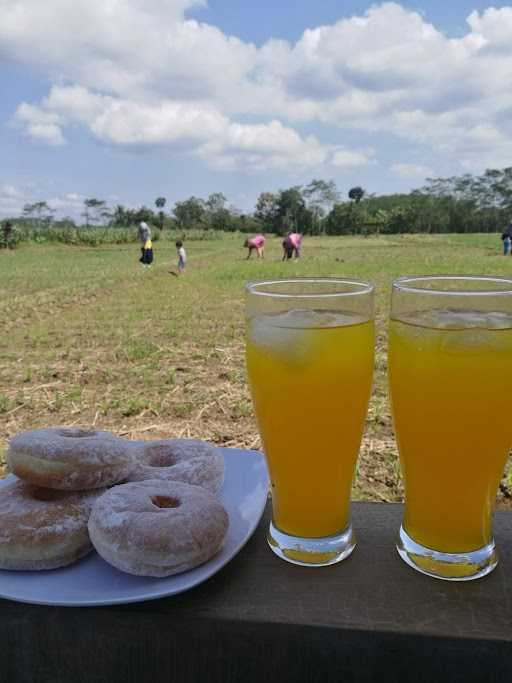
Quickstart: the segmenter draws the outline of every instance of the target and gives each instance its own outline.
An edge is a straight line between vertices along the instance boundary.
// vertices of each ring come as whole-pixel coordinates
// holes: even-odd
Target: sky
[[[359,0],[260,0],[256,3],[223,0],[0,0],[0,217],[17,215],[25,204],[45,200],[62,216],[80,217],[84,198],[94,197],[127,206],[153,205],[156,197],[166,196],[168,208],[192,195],[206,198],[211,192],[223,192],[231,204],[245,212],[252,211],[259,193],[308,183],[312,178],[333,179],[344,196],[355,184],[377,194],[406,191],[424,185],[427,178],[483,171],[512,165],[512,6],[465,0],[450,3],[445,0],[370,3]]]

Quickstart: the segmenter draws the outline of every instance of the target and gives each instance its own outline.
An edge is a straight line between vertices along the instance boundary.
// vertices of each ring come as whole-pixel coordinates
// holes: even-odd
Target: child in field
[[[501,238],[503,242],[503,253],[505,256],[510,254],[511,252],[512,244],[512,240],[509,234],[507,233],[503,233],[501,237]]]
[[[253,250],[256,250],[258,258],[264,258],[264,250],[266,239],[263,234],[258,234],[250,238],[245,241],[244,246],[246,248],[248,248],[248,252],[247,259],[251,257]]]
[[[181,275],[184,271],[186,263],[187,258],[185,249],[181,240],[176,241],[176,246],[178,258],[178,275]]]

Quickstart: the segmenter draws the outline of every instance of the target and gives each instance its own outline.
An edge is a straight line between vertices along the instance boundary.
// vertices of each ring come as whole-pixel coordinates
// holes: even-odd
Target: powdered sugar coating
[[[143,441],[135,441],[131,442],[136,464],[128,479],[129,482],[153,479],[160,479],[168,481],[178,481],[202,487],[213,493],[217,493],[220,489],[224,480],[225,465],[223,456],[221,451],[210,444],[196,439],[171,439],[169,440]]]
[[[82,557],[92,550],[87,528],[87,524],[93,503],[102,494],[104,490],[91,492],[65,492],[38,488],[23,481],[13,481],[0,490],[0,568],[18,570],[43,570],[64,566]]]
[[[108,491],[96,501],[89,522],[89,532],[94,547],[105,560],[120,570],[136,575],[160,577],[169,576],[192,568],[205,562],[216,554],[222,546],[229,523],[228,516],[224,508],[214,496],[203,488],[182,483],[159,480],[149,480],[116,486]]]
[[[7,463],[11,471],[21,478],[38,486],[67,490],[84,490],[104,487],[125,480],[134,466],[134,461],[129,442],[119,438],[108,432],[62,427],[37,429],[18,434],[10,442],[7,454]]]

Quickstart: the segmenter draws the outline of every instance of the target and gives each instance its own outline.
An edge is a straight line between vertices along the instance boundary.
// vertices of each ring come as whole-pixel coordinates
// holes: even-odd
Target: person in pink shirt
[[[302,235],[298,233],[289,231],[287,234],[282,243],[283,249],[283,256],[282,261],[286,260],[291,259],[294,254],[296,258],[300,258],[300,252],[302,240]]]
[[[253,250],[256,250],[259,259],[264,257],[264,250],[266,239],[263,234],[258,234],[248,239],[244,242],[244,247],[248,249],[248,254],[247,259],[249,259],[251,255]]]

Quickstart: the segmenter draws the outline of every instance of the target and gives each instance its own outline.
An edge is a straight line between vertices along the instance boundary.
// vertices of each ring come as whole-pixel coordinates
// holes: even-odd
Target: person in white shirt
[[[147,240],[151,240],[151,232],[150,228],[147,223],[143,221],[139,223],[138,234],[138,239],[143,247]]]
[[[178,258],[178,275],[182,274],[185,268],[187,258],[185,249],[183,245],[182,241],[177,241],[176,246]]]

